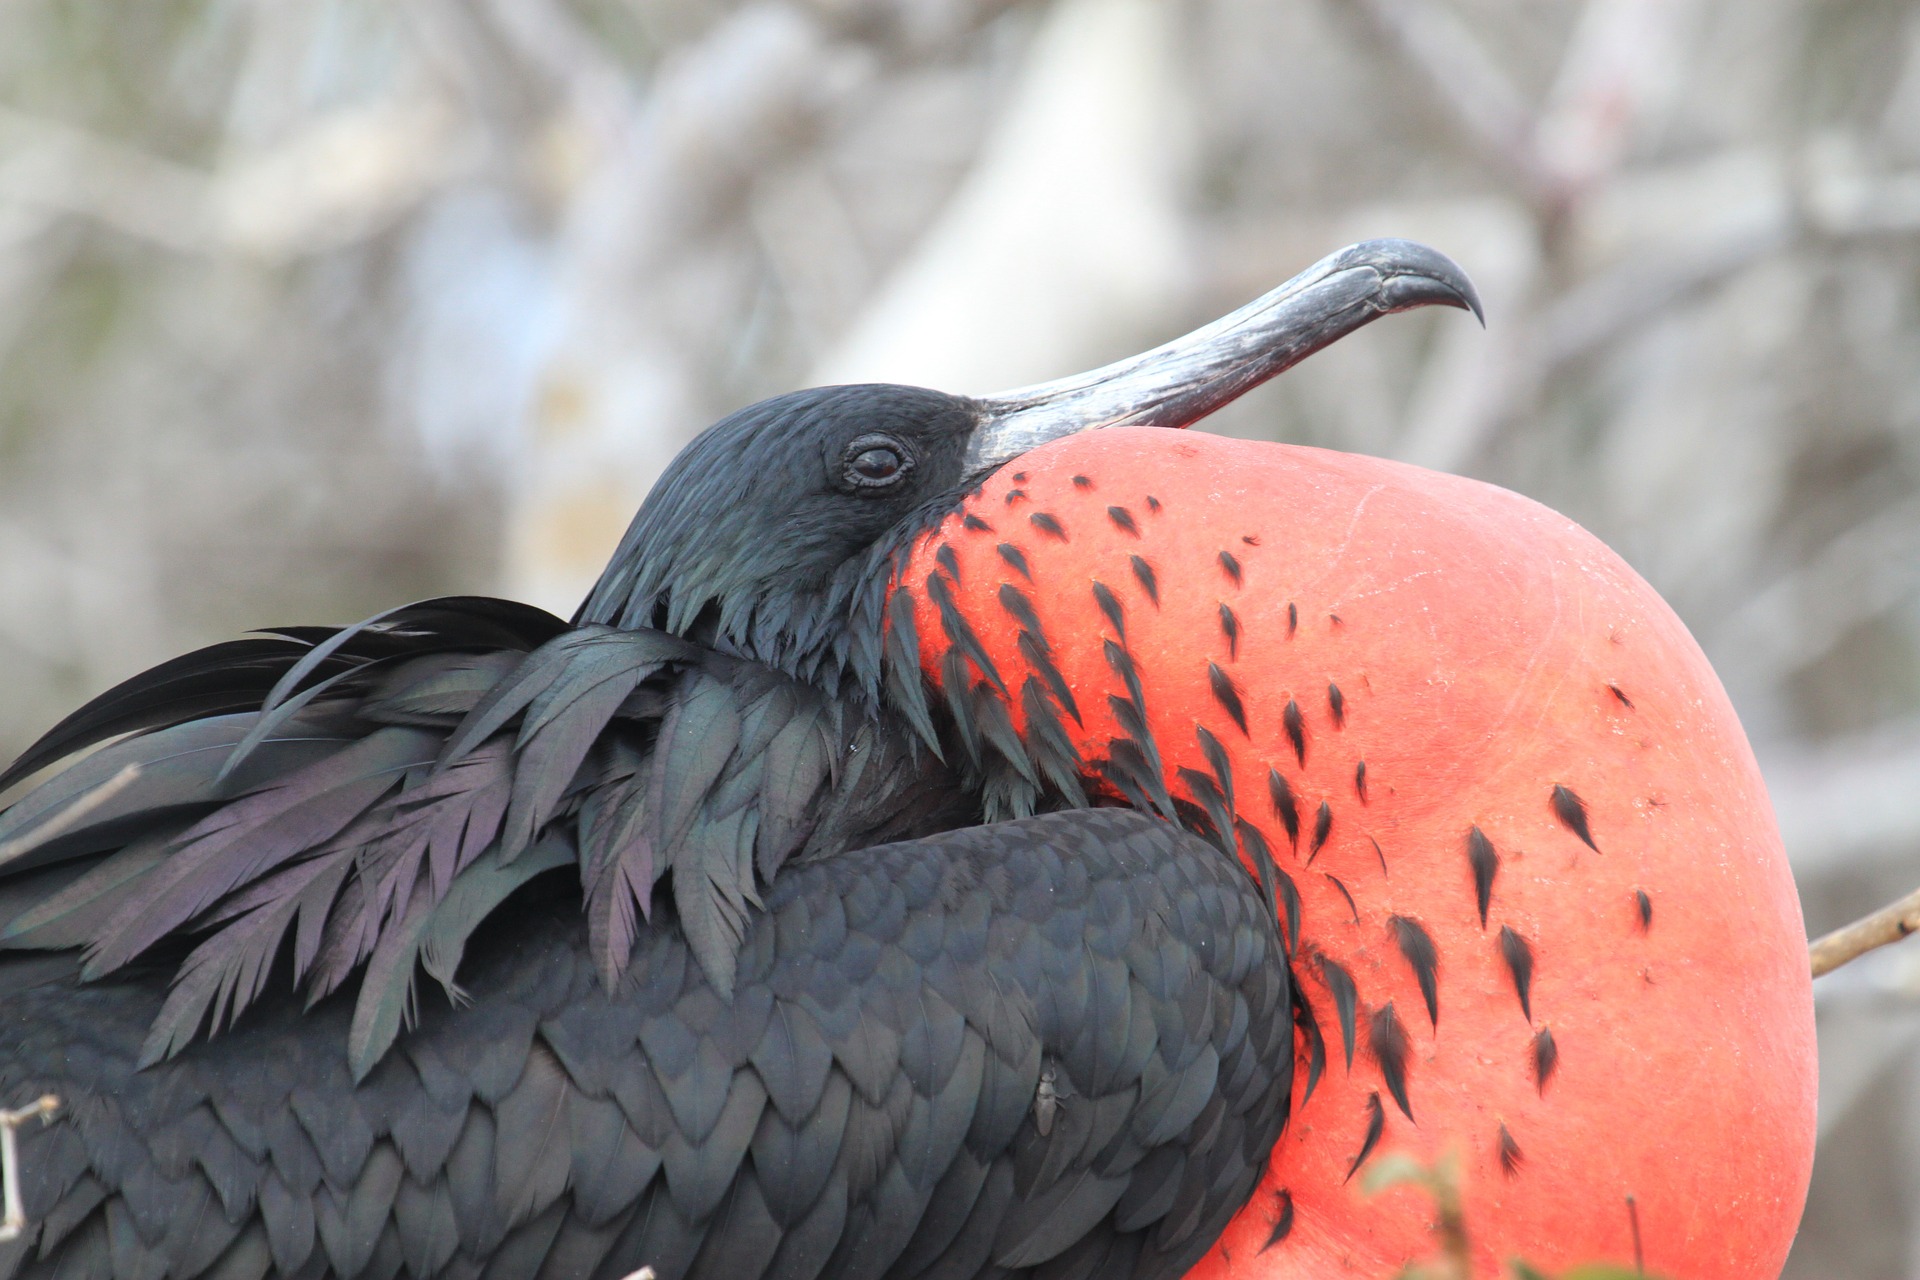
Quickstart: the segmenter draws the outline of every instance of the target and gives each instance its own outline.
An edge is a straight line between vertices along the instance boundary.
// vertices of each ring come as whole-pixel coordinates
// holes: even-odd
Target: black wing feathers
[[[296,628],[191,655],[114,689],[54,729],[6,777],[124,733],[0,813],[0,964],[25,974],[8,949],[80,950],[93,984],[37,977],[0,1003],[0,1104],[49,1087],[72,1102],[57,1125],[27,1138],[33,1238],[0,1250],[0,1275],[164,1276],[589,1274],[880,1274],[1179,1275],[1252,1192],[1288,1110],[1296,1001],[1275,919],[1276,890],[1297,933],[1298,897],[1259,846],[1264,892],[1232,858],[1153,816],[1079,807],[1081,765],[1061,717],[1080,713],[1049,662],[1019,688],[1025,736],[1014,734],[1010,693],[938,580],[927,583],[964,681],[948,681],[956,723],[935,728],[905,605],[871,656],[893,710],[858,713],[811,686],[655,631],[581,627],[503,601],[430,600],[345,628]],[[1163,814],[1172,812],[1131,660],[1107,646],[1131,696],[1113,763]],[[1195,775],[1222,841],[1236,828],[1225,748],[1202,733],[1212,778]],[[1007,768],[957,782],[937,757],[957,743],[998,752]],[[1042,1134],[1034,1112],[1043,1068],[1057,1071],[1056,1112]],[[980,815],[1073,804],[1071,813],[979,827]],[[1047,656],[1036,621],[1022,642]]]
[[[281,677],[311,646],[282,638],[255,638],[222,643],[181,656],[130,679],[85,704],[47,732],[0,776],[0,792],[65,755],[123,733],[161,728],[181,722],[255,710]],[[342,670],[351,664],[342,658],[335,665]]]
[[[1069,813],[955,833],[788,868],[749,927],[732,1002],[721,1001],[673,924],[645,932],[619,985],[606,992],[567,893],[538,894],[512,922],[480,927],[469,942],[468,1009],[429,1001],[404,1045],[356,1084],[346,1034],[357,1011],[332,1000],[304,1013],[282,994],[222,1039],[136,1071],[140,1043],[161,994],[154,982],[37,989],[6,1009],[5,1096],[49,1087],[77,1101],[52,1126],[22,1132],[28,1212],[38,1237],[0,1256],[0,1275],[197,1276],[265,1271],[343,1275],[624,1274],[650,1263],[664,1276],[882,1273],[1179,1276],[1252,1192],[1286,1113],[1292,1043],[1289,988],[1270,914],[1245,873],[1204,843],[1146,815],[1107,810]],[[1050,1134],[1039,1135],[1032,1106],[1048,1063],[1061,1094]],[[1102,978],[1062,999],[1064,977],[1090,959]],[[509,863],[483,859],[489,871],[518,869],[542,854],[538,845]],[[1102,1035],[1109,1025],[1156,1028],[1154,1035]]]
[[[386,660],[419,654],[450,651],[529,650],[564,631],[565,623],[544,611],[509,601],[478,597],[450,597],[403,606],[347,628],[284,628],[265,638],[229,642],[182,656],[122,683],[81,708],[46,735],[0,777],[0,790],[57,758],[120,733],[151,729],[231,712],[259,710],[268,713],[285,704],[308,678],[324,684]]]

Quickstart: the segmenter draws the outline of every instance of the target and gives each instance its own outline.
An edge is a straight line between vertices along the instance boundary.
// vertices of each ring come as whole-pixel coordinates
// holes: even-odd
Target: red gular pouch
[[[1618,556],[1566,518],[1498,487],[1382,460],[1312,449],[1126,426],[1059,438],[1014,458],[916,547],[900,583],[912,593],[925,673],[936,688],[956,673],[1005,702],[1016,732],[1032,737],[1035,699],[1077,749],[1090,792],[1106,803],[1154,803],[1158,790],[1191,825],[1232,828],[1243,857],[1269,849],[1299,918],[1293,966],[1305,1004],[1292,1119],[1264,1181],[1193,1276],[1387,1276],[1437,1250],[1433,1201],[1412,1187],[1365,1195],[1365,1167],[1392,1152],[1429,1162],[1455,1157],[1476,1274],[1501,1275],[1512,1258],[1549,1270],[1611,1261],[1689,1280],[1748,1280],[1780,1271],[1803,1206],[1813,1154],[1816,1064],[1810,977],[1798,900],[1760,772],[1733,709],[1703,654],[1669,607]],[[969,624],[993,674],[955,647],[935,594]]]

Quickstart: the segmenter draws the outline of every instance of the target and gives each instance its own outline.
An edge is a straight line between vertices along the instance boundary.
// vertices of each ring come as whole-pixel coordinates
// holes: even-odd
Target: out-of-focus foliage
[[[113,679],[188,647],[266,623],[345,620],[427,593],[503,590],[567,609],[659,467],[694,430],[740,403],[821,378],[890,377],[980,393],[1109,359],[1227,310],[1348,240],[1387,233],[1428,240],[1467,266],[1488,302],[1485,333],[1449,314],[1405,316],[1356,336],[1222,414],[1217,429],[1389,455],[1494,479],[1570,513],[1621,550],[1679,609],[1727,681],[1761,753],[1816,930],[1912,887],[1920,862],[1920,14],[1894,0],[552,0],[17,0],[0,7],[0,730],[10,750]],[[1896,948],[1822,981],[1823,1156],[1793,1275],[1896,1276],[1920,1266],[1920,961]]]
[[[1432,1255],[1425,1260],[1408,1264],[1396,1275],[1395,1280],[1473,1280],[1475,1272],[1472,1223],[1468,1221],[1462,1201],[1462,1182],[1458,1159],[1448,1156],[1430,1165],[1398,1153],[1386,1155],[1368,1167],[1363,1189],[1371,1197],[1401,1187],[1411,1188],[1431,1200],[1435,1241]],[[1501,1276],[1507,1280],[1661,1280],[1645,1270],[1636,1237],[1634,1266],[1585,1263],[1552,1277],[1521,1259],[1506,1260]]]

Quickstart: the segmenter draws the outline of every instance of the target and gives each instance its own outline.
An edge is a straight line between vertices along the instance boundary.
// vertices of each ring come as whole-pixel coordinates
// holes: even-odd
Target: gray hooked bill
[[[979,401],[983,415],[966,454],[966,473],[979,476],[1047,442],[1082,431],[1118,425],[1186,427],[1263,382],[1382,315],[1432,305],[1459,307],[1484,321],[1479,299],[1464,271],[1443,254],[1410,240],[1382,239],[1359,243],[1330,255],[1271,292],[1228,315],[1163,346],[1083,374],[989,396]]]

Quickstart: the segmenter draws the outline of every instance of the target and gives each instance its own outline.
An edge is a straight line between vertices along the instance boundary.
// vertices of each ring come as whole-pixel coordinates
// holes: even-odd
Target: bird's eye
[[[901,469],[901,460],[894,450],[882,446],[863,451],[854,461],[853,468],[862,478],[873,481],[883,481],[891,478]]]
[[[843,477],[847,486],[854,489],[873,490],[890,488],[903,480],[912,468],[912,458],[898,442],[888,437],[863,437],[852,442],[845,451]]]

